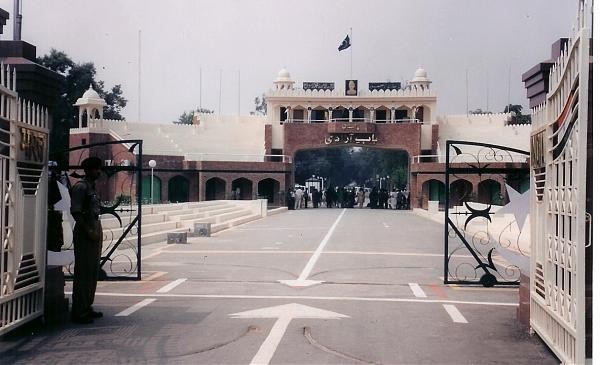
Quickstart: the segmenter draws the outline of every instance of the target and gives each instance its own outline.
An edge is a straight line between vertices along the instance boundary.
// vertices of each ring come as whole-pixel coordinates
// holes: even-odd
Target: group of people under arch
[[[409,209],[409,194],[405,189],[399,190],[395,188],[390,192],[386,189],[355,187],[330,187],[324,190],[317,189],[313,187],[309,188],[298,186],[295,188],[289,188],[287,194],[287,203],[288,209],[305,209],[309,207],[316,208],[322,207],[331,208],[349,208],[392,209]]]

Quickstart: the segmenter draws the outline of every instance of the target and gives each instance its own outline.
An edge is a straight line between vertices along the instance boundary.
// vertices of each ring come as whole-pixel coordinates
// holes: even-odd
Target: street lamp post
[[[152,160],[149,161],[148,164],[151,169],[151,204],[153,204],[153,195],[154,175],[154,169],[156,166],[156,161],[152,159]]]

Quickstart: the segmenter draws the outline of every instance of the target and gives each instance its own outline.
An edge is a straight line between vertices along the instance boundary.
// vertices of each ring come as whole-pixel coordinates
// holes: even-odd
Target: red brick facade
[[[421,138],[421,124],[413,123],[380,124],[372,123],[285,123],[283,153],[294,159],[296,152],[303,150],[353,146],[405,150],[408,154],[410,163],[410,179],[409,184],[411,207],[419,207],[426,208],[430,199],[428,181],[437,180],[444,184],[444,163],[412,163],[412,157],[422,153]],[[211,181],[219,186],[218,197],[228,199],[234,198],[235,187],[243,186],[243,199],[255,199],[259,194],[259,184],[263,184],[263,196],[266,185],[270,197],[281,196],[282,192],[294,184],[293,164],[288,162],[272,162],[267,158],[265,162],[203,161],[186,161],[183,156],[145,155],[143,157],[143,176],[150,176],[149,160],[154,159],[157,163],[154,174],[161,182],[160,196],[155,200],[163,202],[169,201],[169,181],[176,176],[181,176],[189,182],[188,200],[193,201],[209,199],[207,182]],[[119,172],[107,182],[99,180],[99,187],[108,200],[119,194],[135,196],[136,182],[130,173]],[[93,154],[104,160],[112,160],[114,165],[119,165],[125,158],[135,163],[135,158],[123,145],[115,144],[93,148]],[[502,197],[506,194],[502,179],[499,175],[472,176],[461,178],[450,176],[450,185],[458,180],[465,180],[470,198],[479,196],[481,192],[480,182],[488,179],[500,182]],[[70,146],[80,146],[85,138],[85,144],[91,144],[111,141],[112,137],[107,134],[82,133],[70,135]],[[272,125],[267,125],[265,129],[265,150],[268,155],[272,152]],[[88,153],[87,149],[71,153],[70,164],[75,167]],[[439,125],[432,125],[432,146],[422,146],[435,152],[439,134]],[[460,204],[460,198],[451,197],[451,204]],[[332,136],[341,137],[338,141],[327,139]],[[364,143],[357,143],[356,138],[360,141],[369,140]],[[215,192],[209,193],[214,199]]]
[[[330,136],[329,123],[286,123],[284,126],[284,143],[283,154],[290,156],[294,156],[296,152],[303,150],[345,146],[373,147],[377,148],[396,149],[401,149],[407,151],[410,157],[420,154],[421,148],[420,144],[421,136],[421,125],[416,123],[381,124],[367,123],[337,123],[335,133],[354,134],[364,133],[371,134],[371,131],[367,128],[375,128],[373,133],[378,142],[368,142],[364,144],[352,143],[344,144],[343,141],[339,143],[326,144],[325,140]],[[341,129],[343,125],[349,126],[345,129]]]

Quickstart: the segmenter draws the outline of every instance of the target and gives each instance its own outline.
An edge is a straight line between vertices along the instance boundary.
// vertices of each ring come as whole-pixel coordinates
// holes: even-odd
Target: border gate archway
[[[421,124],[417,122],[405,123],[389,123],[349,122],[334,121],[327,123],[284,123],[284,155],[295,156],[298,151],[335,147],[362,147],[403,150],[408,153],[409,164],[413,156],[420,154],[421,148],[430,149],[431,146],[421,146]]]

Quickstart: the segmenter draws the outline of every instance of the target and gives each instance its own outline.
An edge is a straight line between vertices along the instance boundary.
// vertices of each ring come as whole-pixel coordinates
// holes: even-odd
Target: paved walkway
[[[559,363],[538,338],[528,336],[516,322],[517,288],[491,288],[444,286],[440,278],[443,274],[443,226],[410,212],[360,209],[308,209],[275,215],[223,232],[211,238],[194,238],[188,246],[159,244],[145,247],[143,266],[144,280],[140,282],[100,282],[95,306],[106,314],[92,325],[66,324],[34,331],[30,334],[5,338],[0,343],[0,357],[3,363],[77,364],[150,363],[199,364],[461,364],[555,364]]]

